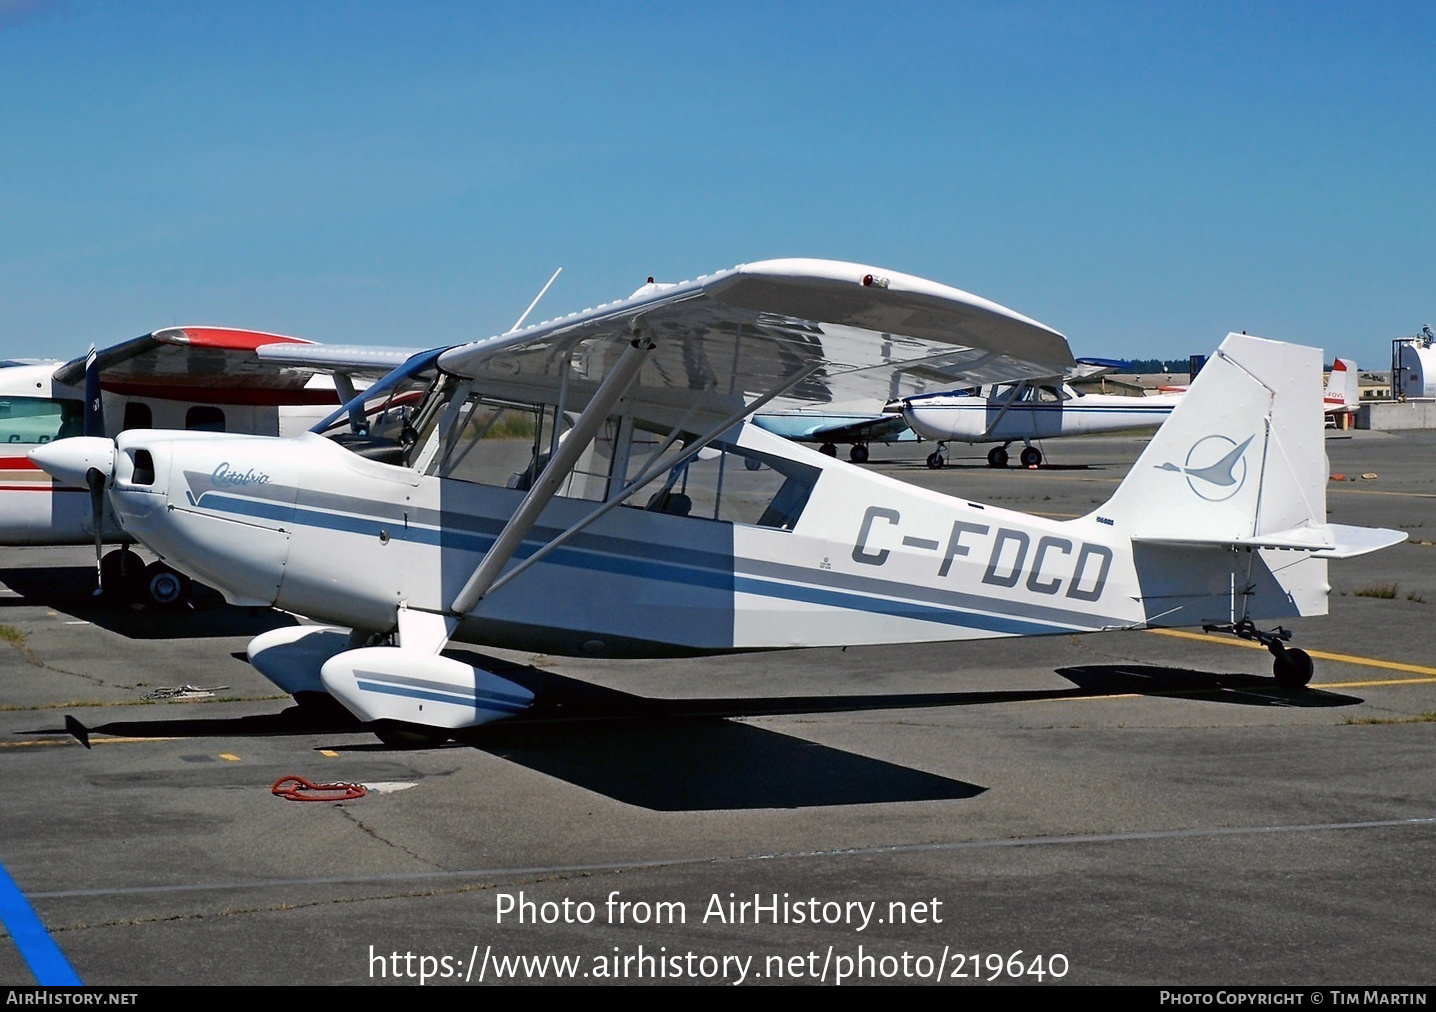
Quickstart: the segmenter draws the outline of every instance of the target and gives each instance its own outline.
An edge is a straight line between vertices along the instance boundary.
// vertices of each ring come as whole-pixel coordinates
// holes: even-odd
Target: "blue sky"
[[[475,339],[507,328],[558,265],[565,269],[535,319],[626,296],[651,274],[674,281],[747,261],[787,255],[849,259],[928,277],[991,298],[1065,332],[1077,354],[1169,358],[1210,351],[1229,329],[1307,343],[1385,369],[1391,339],[1436,322],[1436,6],[1428,3],[565,3],[274,3],[0,0],[0,356],[68,356],[178,322],[246,326],[325,341],[426,346]]]

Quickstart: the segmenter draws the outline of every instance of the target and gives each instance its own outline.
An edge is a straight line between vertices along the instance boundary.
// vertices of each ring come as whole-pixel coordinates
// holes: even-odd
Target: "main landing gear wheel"
[[[869,458],[869,449],[865,444],[857,443],[851,447],[849,455],[851,462],[859,464],[866,463]]]
[[[837,457],[837,449],[836,444],[829,442],[821,445],[818,451],[824,454],[833,457]]]
[[[931,469],[936,470],[942,469],[945,465],[946,461],[942,453],[935,451],[926,458],[927,467]]]
[[[436,729],[394,721],[378,721],[371,729],[384,745],[397,750],[412,750],[434,748],[444,745],[451,736]]]
[[[116,549],[103,556],[100,563],[100,576],[102,588],[106,597],[113,601],[129,599],[144,581],[146,570],[143,560],[136,554],[126,549]]]
[[[144,570],[143,581],[144,594],[150,603],[162,607],[176,607],[188,601],[192,588],[192,582],[189,577],[172,569],[164,563],[156,561]]]
[[[1041,463],[1042,459],[1042,455],[1041,451],[1034,447],[1028,446],[1021,451],[1019,459],[1023,467],[1032,467]]]
[[[987,457],[989,466],[996,468],[1007,467],[1009,456],[1005,447],[995,447],[989,451]]]
[[[1305,687],[1311,680],[1314,670],[1314,664],[1308,653],[1298,648],[1288,648],[1275,655],[1273,666],[1273,674],[1278,685],[1283,688],[1296,689]]]

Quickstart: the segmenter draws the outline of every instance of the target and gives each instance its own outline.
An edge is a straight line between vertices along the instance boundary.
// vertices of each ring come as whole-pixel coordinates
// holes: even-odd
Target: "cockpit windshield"
[[[438,371],[439,349],[415,356],[311,429],[371,460],[410,468],[435,477],[526,491],[532,487],[568,434],[577,414],[557,406],[515,402],[486,395],[473,380]],[[604,503],[618,498],[627,507],[668,514],[791,530],[799,518],[820,470],[723,437],[697,449],[695,433],[669,431],[628,415],[609,417],[562,480],[558,496]]]
[[[313,427],[311,431],[328,437],[360,455],[388,463],[401,463],[417,441],[416,414],[425,399],[425,392],[450,378],[438,373],[437,361],[444,348],[418,353],[377,382],[362,391],[336,411]]]

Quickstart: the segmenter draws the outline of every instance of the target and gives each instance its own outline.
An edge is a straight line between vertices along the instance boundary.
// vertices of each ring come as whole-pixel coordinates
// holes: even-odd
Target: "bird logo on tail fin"
[[[1184,466],[1169,462],[1157,465],[1158,469],[1182,473],[1194,493],[1205,500],[1219,503],[1236,495],[1244,484],[1248,471],[1244,453],[1254,438],[1254,433],[1239,444],[1228,437],[1219,435],[1206,436],[1196,442],[1188,452]],[[1212,460],[1213,454],[1222,453],[1218,459]]]

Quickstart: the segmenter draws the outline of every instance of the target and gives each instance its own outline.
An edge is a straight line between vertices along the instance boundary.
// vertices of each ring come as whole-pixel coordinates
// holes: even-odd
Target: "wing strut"
[[[1012,394],[1004,403],[998,414],[988,426],[982,438],[990,437],[1013,404],[1017,402],[1024,392],[1031,384],[1025,381],[1015,387]]]
[[[684,446],[683,453],[671,460],[657,463],[657,458],[677,438],[679,427],[675,427],[663,444],[650,456],[648,466],[614,496],[555,537],[494,583],[488,592],[497,590],[607,513],[624,502],[663,470],[676,468],[694,456],[734,424],[758,410],[771,400],[787,392],[808,378],[822,366],[821,362],[799,372],[758,399],[726,417],[693,442]]]
[[[635,379],[647,355],[655,346],[650,339],[639,337],[630,342],[512,516],[450,607],[451,614],[462,615],[473,609],[489,589],[558,490],[613,409]]]

